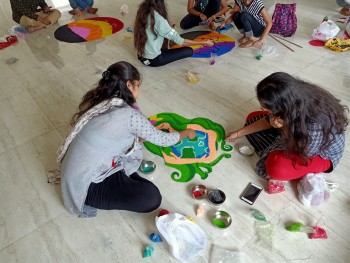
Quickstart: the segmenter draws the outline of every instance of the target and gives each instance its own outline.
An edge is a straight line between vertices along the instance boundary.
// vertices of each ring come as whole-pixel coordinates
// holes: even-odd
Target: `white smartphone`
[[[240,197],[240,199],[246,202],[251,205],[253,204],[263,189],[262,187],[258,185],[253,183],[249,183],[245,189],[242,193]]]

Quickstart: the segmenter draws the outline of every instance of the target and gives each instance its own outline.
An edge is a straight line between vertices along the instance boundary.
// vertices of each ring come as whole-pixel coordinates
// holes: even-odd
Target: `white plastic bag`
[[[320,26],[313,30],[312,37],[313,39],[320,40],[325,42],[329,39],[334,37],[339,33],[340,29],[332,20],[327,20],[329,21],[323,21],[320,25]]]
[[[316,174],[310,173],[305,176],[301,179],[297,185],[297,188],[299,193],[298,198],[304,205],[309,206],[317,206],[329,200],[330,196],[330,189],[329,184],[324,180],[325,174],[321,173]],[[336,184],[332,184],[333,187],[336,187]]]
[[[176,213],[171,213],[158,217],[155,219],[158,230],[164,238],[170,247],[171,252],[173,256],[177,259],[182,262],[189,262],[202,252],[205,248],[207,243],[207,239],[202,229],[195,223],[189,220],[184,216],[180,214]]]

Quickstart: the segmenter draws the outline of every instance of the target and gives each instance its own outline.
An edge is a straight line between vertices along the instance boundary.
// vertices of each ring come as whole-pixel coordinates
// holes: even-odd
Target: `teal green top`
[[[148,24],[146,30],[147,37],[147,41],[145,45],[145,49],[144,54],[142,54],[143,57],[149,59],[153,59],[157,57],[157,56],[161,54],[161,49],[165,38],[179,45],[183,44],[184,40],[169,24],[167,20],[162,17],[158,12],[154,11],[154,20],[155,18],[154,30],[157,35],[152,32],[150,24],[150,15],[148,19]]]

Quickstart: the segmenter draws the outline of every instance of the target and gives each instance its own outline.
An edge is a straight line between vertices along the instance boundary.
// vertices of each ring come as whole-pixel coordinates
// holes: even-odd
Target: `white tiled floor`
[[[298,30],[291,40],[303,46],[293,53],[269,38],[268,43],[275,43],[279,51],[278,57],[265,57],[260,61],[254,59],[258,49],[235,49],[228,54],[219,58],[216,65],[209,67],[209,59],[186,59],[157,69],[145,67],[137,61],[131,40],[124,39],[124,30],[103,40],[79,44],[68,44],[55,40],[53,33],[58,26],[71,22],[68,1],[53,1],[53,6],[60,6],[62,16],[58,24],[48,29],[28,35],[17,44],[0,51],[0,74],[1,78],[0,111],[0,262],[159,262],[176,262],[164,243],[155,245],[155,254],[150,258],[142,260],[142,251],[149,242],[148,235],[156,230],[154,218],[158,211],[150,214],[139,214],[122,211],[99,211],[98,216],[92,219],[80,219],[66,211],[62,203],[59,186],[48,185],[46,181],[46,171],[55,167],[55,152],[70,128],[68,124],[82,96],[99,79],[101,70],[117,61],[126,60],[138,67],[144,77],[139,102],[143,112],[146,116],[165,111],[175,112],[188,118],[205,117],[223,125],[227,131],[240,127],[247,113],[259,108],[254,93],[256,83],[274,71],[284,71],[324,87],[341,99],[344,104],[350,105],[350,52],[336,53],[323,47],[312,47],[308,43],[312,31],[326,15],[334,19],[341,17],[335,1],[321,0],[297,1]],[[246,158],[233,151],[232,158],[222,160],[204,182],[198,177],[188,183],[176,183],[170,179],[171,168],[164,166],[161,159],[145,151],[145,156],[155,161],[158,167],[153,180],[163,195],[162,207],[171,211],[193,216],[206,233],[210,242],[204,254],[195,262],[217,262],[229,253],[221,248],[237,251],[241,262],[350,262],[350,183],[349,178],[350,146],[348,141],[342,162],[327,180],[340,183],[340,188],[333,193],[329,202],[317,208],[306,208],[298,201],[295,184],[291,184],[285,193],[275,195],[261,194],[254,207],[262,211],[275,226],[273,249],[269,250],[258,239],[254,221],[249,214],[250,207],[237,198],[248,182],[253,181],[266,186],[265,182],[256,176],[253,169],[257,157]],[[229,229],[222,231],[211,226],[208,215],[216,209],[206,204],[207,214],[197,219],[194,215],[195,202],[190,195],[190,188],[198,182],[210,187],[218,187],[227,194],[227,202],[221,207],[232,215],[233,223]],[[284,226],[291,220],[313,225],[322,214],[326,219],[327,240],[310,240],[304,233],[291,233],[284,230]],[[132,26],[139,0],[128,1],[130,12],[123,20],[118,12],[124,1],[97,0],[96,5],[99,16],[109,16],[122,19],[126,26]],[[0,31],[2,36],[15,24],[12,20],[9,1],[1,0]],[[178,25],[181,18],[186,12],[186,0],[168,1],[168,8],[171,19]],[[186,81],[186,70],[201,67],[206,72],[199,83],[191,84]],[[226,33],[236,39],[240,36],[235,29]],[[266,1],[267,8],[272,14],[274,1]],[[5,62],[11,57],[19,58],[16,63],[10,65]]]

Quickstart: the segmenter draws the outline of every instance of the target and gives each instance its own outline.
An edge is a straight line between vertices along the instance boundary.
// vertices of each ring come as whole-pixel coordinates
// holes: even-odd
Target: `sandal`
[[[6,42],[0,42],[0,49],[3,49],[18,42],[18,38],[15,36],[9,36],[7,37],[6,38]]]

